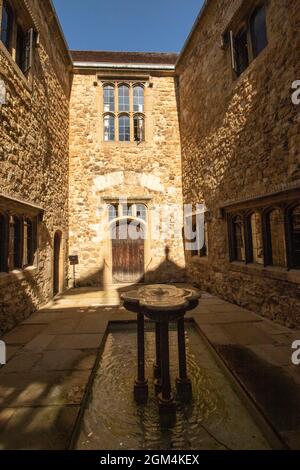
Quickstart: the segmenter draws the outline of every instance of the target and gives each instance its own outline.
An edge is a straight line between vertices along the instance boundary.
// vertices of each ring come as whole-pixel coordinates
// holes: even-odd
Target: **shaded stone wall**
[[[7,91],[7,101],[5,105],[0,106],[0,192],[28,203],[40,206],[45,210],[43,220],[38,227],[38,244],[37,263],[35,267],[0,275],[0,334],[10,329],[41,305],[50,300],[53,294],[53,240],[55,231],[59,229],[63,233],[64,257],[66,257],[66,245],[68,234],[68,139],[70,76],[68,69],[71,64],[59,34],[58,27],[48,1],[27,0],[26,4],[30,9],[31,17],[39,34],[39,44],[35,47],[33,66],[29,77],[25,77],[0,42],[0,78],[4,81]]]
[[[109,239],[108,215],[106,210],[108,198],[124,197],[146,202],[149,214],[154,206],[162,204],[178,204],[180,209],[182,203],[181,160],[178,120],[174,77],[152,76],[153,88],[149,87],[147,82],[145,90],[146,141],[138,145],[136,142],[103,142],[102,78],[99,78],[95,87],[96,73],[76,73],[74,77],[71,100],[70,135],[70,253],[78,254],[80,263],[77,269],[77,274],[80,285],[101,285],[112,281],[111,243]],[[173,233],[164,240],[147,237],[145,267],[148,281],[168,281],[182,279],[184,274],[184,259],[182,239],[175,239]],[[182,216],[180,213],[176,226],[181,234]],[[165,248],[170,247],[169,258],[166,259]],[[148,228],[155,222],[149,215]],[[113,78],[126,81],[126,75]],[[73,276],[70,271],[70,283]]]
[[[298,186],[300,175],[299,136],[300,109],[291,102],[291,84],[300,77],[299,29],[300,10],[295,1],[270,0],[267,5],[268,46],[238,79],[233,78],[229,46],[221,49],[221,39],[232,18],[243,2],[239,0],[217,0],[209,2],[178,67],[179,79],[179,105],[183,166],[183,193],[185,203],[205,202],[212,216],[208,224],[208,260],[197,258],[192,259],[187,255],[189,278],[215,294],[280,322],[290,325],[300,324],[299,272],[287,273],[286,269],[266,268],[256,265],[248,266],[229,262],[226,221],[219,215],[223,202],[234,201],[279,190],[284,185],[292,184]]]

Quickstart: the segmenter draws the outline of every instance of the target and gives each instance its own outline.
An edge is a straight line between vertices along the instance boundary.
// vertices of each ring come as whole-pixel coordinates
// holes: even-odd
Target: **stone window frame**
[[[290,200],[273,203],[271,202],[253,204],[251,208],[246,207],[241,209],[229,207],[225,209],[228,235],[229,259],[230,263],[237,263],[243,265],[251,265],[260,266],[260,264],[253,262],[253,252],[251,228],[249,221],[249,217],[255,213],[259,214],[261,218],[261,233],[263,248],[263,267],[287,271],[294,270],[299,272],[300,267],[295,264],[295,259],[294,255],[295,251],[293,236],[292,217],[294,209],[300,206],[299,202],[299,198],[289,201]],[[269,220],[269,216],[275,210],[279,210],[281,215],[282,225],[281,227],[283,235],[285,262],[285,266],[278,266],[273,263],[273,259],[271,237],[271,232]],[[243,221],[246,259],[243,261],[238,261],[235,256],[236,248],[234,243],[233,220],[237,215],[241,216]]]
[[[119,142],[130,142],[131,140],[131,123],[130,116],[129,112],[124,112],[126,111],[120,112],[119,110],[118,117],[118,128]],[[122,124],[122,127],[121,124],[121,120],[126,117],[127,123],[129,125]],[[128,138],[122,138],[121,140],[121,135],[125,137],[130,137]],[[121,130],[122,128],[122,132],[121,134]],[[126,130],[127,128],[128,132]]]
[[[146,88],[147,80],[139,80],[129,79],[131,80],[118,79],[108,80],[102,79],[101,82],[102,89],[101,98],[102,121],[104,126],[104,118],[108,115],[114,116],[115,124],[115,133],[114,140],[105,140],[104,135],[104,127],[103,130],[103,142],[108,143],[117,143],[123,145],[132,143],[141,144],[147,141],[146,113]],[[123,115],[129,116],[130,122],[130,140],[120,141],[119,134],[119,118]],[[140,87],[144,89],[144,108],[143,112],[138,112],[134,111],[134,90],[136,87]],[[119,110],[119,89],[123,86],[129,87],[129,111]],[[105,111],[104,94],[104,89],[108,86],[114,87],[114,111]],[[138,115],[143,119],[143,132],[142,139],[137,138],[135,130],[135,121]]]
[[[240,77],[249,67],[251,63],[255,61],[268,47],[269,43],[268,36],[269,38],[268,29],[268,6],[269,0],[254,0],[250,1],[243,2],[242,6],[234,16],[223,35],[223,41],[225,44],[229,44],[233,74],[233,78],[236,79]],[[266,29],[267,43],[265,48],[256,55],[254,53],[252,33],[252,21],[254,13],[261,8],[264,8],[266,13],[265,15],[266,19]],[[247,38],[248,65],[241,71],[238,70],[238,66],[235,54],[236,54],[235,47],[235,39],[242,31],[242,30],[246,30]]]
[[[7,211],[0,209],[0,214],[2,218],[3,226],[1,226],[1,239],[4,241],[0,248],[0,274],[8,274],[17,271],[21,271],[27,268],[37,266],[38,237],[37,236],[37,216],[34,216],[15,211]],[[24,246],[24,227],[29,221],[31,225],[31,232],[28,239],[27,235],[27,246]],[[16,236],[15,227],[18,222],[18,229],[17,238]],[[27,251],[26,261],[24,256]],[[28,244],[30,238],[30,247]]]
[[[299,270],[300,266],[297,266],[295,262],[295,255],[294,257],[295,252],[294,239],[293,234],[294,236],[293,217],[293,213],[296,208],[300,207],[300,203],[299,200],[293,203],[288,205],[285,210],[285,231],[286,235],[287,257],[287,263],[290,269],[294,269]]]
[[[123,218],[131,218],[144,221],[146,223],[148,223],[148,216],[149,210],[148,205],[143,202],[138,202],[136,201],[132,202],[128,201],[127,203],[115,203],[111,202],[107,204],[107,212],[109,224],[110,223],[115,220]],[[138,206],[143,206],[145,210],[145,218],[138,217],[137,212],[138,214]],[[114,213],[115,217],[112,217],[111,209],[114,208]],[[124,212],[124,206],[126,205],[128,210]]]
[[[103,115],[103,138],[104,142],[114,142],[116,137],[116,121],[115,114],[112,112],[105,112]],[[108,136],[109,134],[109,137],[112,132],[113,136],[113,139],[106,139],[106,127],[105,122],[108,117],[112,118],[113,120],[113,131],[109,128]]]
[[[251,210],[246,213],[245,218],[245,241],[246,259],[247,263],[259,265],[264,265],[264,256],[263,241],[262,218],[261,211],[254,209],[256,210]],[[258,216],[260,220],[260,227],[259,225],[260,230],[258,234],[258,238],[261,245],[262,253],[262,262],[255,261],[255,256],[254,252],[255,250],[255,246],[253,238],[253,225],[252,220],[253,216]]]
[[[285,219],[285,209],[283,205],[277,204],[279,205],[273,205],[267,208],[262,211],[262,226],[263,230],[264,252],[264,266],[267,267],[268,266],[286,269],[288,267],[287,258],[288,256],[286,240]],[[270,218],[271,214],[276,213],[274,212],[278,212],[281,219],[282,223],[279,227],[282,231],[282,237],[283,251],[284,261],[282,265],[275,263],[274,258],[274,247],[272,241],[272,230]]]
[[[0,34],[1,31],[3,8],[4,1],[9,5],[13,12],[13,20],[9,50],[1,40],[1,34],[0,37],[0,48],[4,53],[12,62],[21,75],[23,77],[27,80],[31,80],[34,56],[34,48],[38,41],[38,33],[34,22],[26,5],[16,0],[0,0]],[[17,34],[18,36],[18,29],[23,31],[24,37],[24,42],[23,44],[24,50],[22,51],[24,55],[23,59],[24,61],[23,66],[19,62],[18,57],[19,55]]]

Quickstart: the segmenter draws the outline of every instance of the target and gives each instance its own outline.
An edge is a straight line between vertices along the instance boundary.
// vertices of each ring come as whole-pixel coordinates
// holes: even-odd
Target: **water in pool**
[[[84,450],[202,450],[247,449],[270,449],[270,444],[237,394],[231,383],[204,340],[193,325],[186,325],[188,371],[193,385],[193,401],[188,406],[177,402],[177,418],[175,426],[170,429],[161,429],[153,382],[153,363],[155,356],[155,336],[152,328],[148,326],[145,337],[146,357],[146,375],[149,381],[149,399],[147,405],[137,405],[133,398],[133,386],[136,376],[136,330],[134,325],[118,326],[111,327],[82,421],[76,448]],[[172,386],[175,391],[175,380],[178,375],[177,344],[177,335],[175,331],[170,331],[170,355]]]

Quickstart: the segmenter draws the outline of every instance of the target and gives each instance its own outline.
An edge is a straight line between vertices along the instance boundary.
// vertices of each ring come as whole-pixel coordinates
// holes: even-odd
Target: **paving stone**
[[[77,327],[82,320],[78,318],[74,319],[70,318],[68,319],[59,319],[54,321],[47,325],[47,327],[43,330],[43,334],[48,335],[67,334],[72,333],[76,331]]]
[[[40,359],[36,364],[33,369],[34,372],[42,371],[55,370],[59,371],[64,370],[91,370],[94,366],[97,355],[97,350],[87,350],[83,351],[77,350],[62,350],[58,351],[48,351],[44,353]]]
[[[284,346],[279,346],[271,344],[259,344],[255,345],[252,345],[248,347],[257,355],[269,363],[278,366],[287,366],[291,364],[291,357],[292,353],[291,348]]]
[[[72,434],[80,408],[77,406],[48,406],[39,408],[21,408],[10,410],[11,416],[5,427],[5,429],[2,433],[0,425],[0,450],[67,450],[71,439]],[[1,422],[1,413],[0,415],[0,424]]]
[[[215,325],[201,325],[200,329],[201,329],[212,344],[218,345],[233,344],[233,341],[228,336],[221,326]]]
[[[208,308],[209,313],[239,313],[242,315],[249,315],[254,317],[255,315],[251,312],[235,305],[231,304],[221,303],[223,304],[215,304],[207,305],[207,310]]]
[[[14,412],[14,409],[12,409],[8,408],[4,410],[0,410],[0,436],[2,431],[3,431],[7,424],[9,420],[12,416]],[[1,448],[1,443],[0,445],[0,450]]]
[[[263,321],[260,317],[255,316],[247,311],[240,312],[236,311],[235,312],[213,313],[205,313],[191,312],[199,324],[228,324],[236,322],[237,323],[254,323],[258,322]]]
[[[6,344],[13,344],[11,345],[19,344],[23,345],[31,341],[34,337],[38,335],[41,330],[43,330],[44,326],[42,325],[22,325],[17,327],[9,333],[5,335],[2,339],[4,340]]]
[[[23,349],[23,347],[22,345],[16,346],[7,345],[6,350],[6,359],[7,363],[19,352]]]
[[[91,315],[88,315],[88,316],[81,320],[80,321],[76,326],[74,332],[83,334],[86,333],[105,333],[106,330],[108,325],[108,321],[106,319],[102,319],[98,314],[97,318]]]
[[[21,325],[34,324],[48,324],[55,320],[57,320],[60,314],[52,311],[39,311],[39,312],[32,314],[28,319],[21,323]]]
[[[227,324],[223,326],[224,331],[233,342],[238,345],[243,345],[272,344],[272,338],[261,330],[254,324],[250,323],[245,328],[245,325],[238,323],[233,323],[231,324]]]
[[[24,352],[30,351],[33,352],[41,352],[45,350],[46,350],[49,345],[53,340],[55,337],[55,335],[45,335],[42,331],[42,333],[38,335],[31,341],[26,345],[24,347]]]
[[[41,354],[33,353],[27,353],[23,352],[23,353],[15,355],[0,371],[0,378],[4,374],[10,373],[21,372],[29,372],[33,367],[41,358]]]
[[[265,320],[264,321],[260,323],[259,328],[266,332],[267,333],[273,335],[281,335],[285,334],[289,335],[292,334],[292,330],[286,327],[268,320],[263,319]],[[300,340],[300,336],[299,334],[299,338]]]
[[[71,405],[76,404],[80,404],[83,398],[87,383],[90,375],[90,371],[73,371],[68,373],[64,372],[38,372],[5,374],[1,375],[0,388],[0,409],[9,407],[12,408],[26,406],[31,407],[51,405],[59,405],[66,404]]]
[[[97,349],[100,347],[104,334],[73,334],[71,335],[59,335],[55,336],[51,343],[47,346],[47,350],[72,349]]]

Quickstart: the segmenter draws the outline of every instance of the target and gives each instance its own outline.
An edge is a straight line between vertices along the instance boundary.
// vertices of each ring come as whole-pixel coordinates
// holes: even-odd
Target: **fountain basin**
[[[145,339],[146,361],[146,373],[149,378],[149,398],[147,404],[137,406],[132,395],[132,386],[136,371],[136,324],[111,324],[104,349],[78,432],[78,436],[75,448],[85,450],[196,450],[255,449],[262,450],[275,448],[273,431],[261,426],[261,421],[253,411],[253,407],[237,384],[230,378],[230,374],[218,360],[203,336],[191,322],[185,324],[187,348],[187,364],[193,387],[194,402],[186,404],[176,398],[176,411],[177,419],[174,427],[162,429],[157,411],[157,401],[154,389],[154,379],[152,375],[153,364],[152,360],[155,353],[155,332],[153,323],[146,323]],[[171,381],[173,385],[178,374],[177,333],[171,326],[170,337]]]

